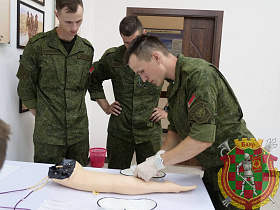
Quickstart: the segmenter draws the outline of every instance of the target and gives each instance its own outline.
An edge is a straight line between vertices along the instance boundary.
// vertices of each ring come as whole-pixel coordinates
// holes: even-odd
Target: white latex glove
[[[156,167],[152,158],[136,166],[135,170],[134,171],[134,176],[142,179],[146,181],[149,181],[153,176],[157,174],[158,169]]]
[[[164,151],[166,150],[159,150],[156,154],[156,155],[160,154],[160,155],[166,152]]]
[[[166,152],[163,150],[159,150],[155,155],[147,158],[146,157],[146,161],[150,159],[154,159],[156,155],[160,155]]]
[[[160,159],[161,155],[162,154],[156,154],[156,155],[146,159],[146,161],[136,166],[135,170],[134,171],[134,176],[142,179],[146,181],[148,181],[154,176],[157,174],[158,170],[164,169],[165,167],[161,161]]]

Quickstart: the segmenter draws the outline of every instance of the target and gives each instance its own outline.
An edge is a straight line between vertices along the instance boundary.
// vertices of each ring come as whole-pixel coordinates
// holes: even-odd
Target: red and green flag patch
[[[191,105],[192,105],[195,100],[195,95],[194,93],[188,103],[188,107],[189,109]]]

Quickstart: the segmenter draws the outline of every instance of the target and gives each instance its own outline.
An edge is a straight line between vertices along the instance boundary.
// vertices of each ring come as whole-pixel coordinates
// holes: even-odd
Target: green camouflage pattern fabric
[[[35,151],[34,152],[34,162],[39,163],[60,164],[64,158],[67,159],[73,159],[80,163],[84,167],[88,165],[89,162],[88,159],[89,144],[87,140],[84,140],[70,146],[64,146],[47,144],[36,142],[34,142]]]
[[[229,138],[229,147],[234,148],[234,139],[247,138],[254,137],[247,128],[244,120],[242,111],[238,101],[232,89],[220,71],[213,65],[201,59],[185,57],[180,53],[177,61],[175,77],[174,83],[171,82],[168,88],[167,93],[169,108],[168,118],[170,122],[168,129],[178,133],[182,140],[189,136],[199,141],[210,142],[214,144],[196,157],[206,172],[205,176],[210,179],[214,178],[215,189],[218,189],[216,171],[210,174],[210,171],[216,169],[218,174],[218,170],[222,165],[222,161],[220,161],[220,150],[219,145]]]
[[[132,143],[125,140],[125,136],[121,139],[111,135],[108,132],[107,143],[107,150],[108,164],[108,168],[119,169],[125,169],[130,167],[131,165],[131,161],[135,151],[136,155],[136,160],[137,164],[139,164],[145,161],[147,157],[150,157],[154,155],[160,149],[161,145],[161,141],[157,139],[155,139],[138,144]]]
[[[77,35],[75,43],[70,53],[68,54],[58,37],[56,28],[48,32],[38,34],[31,38],[26,46],[20,61],[20,66],[18,70],[17,76],[19,80],[18,89],[18,94],[27,108],[32,109],[36,109],[35,125],[33,139],[36,142],[54,145],[69,146],[81,141],[88,141],[88,121],[85,100],[85,94],[88,89],[91,75],[90,72],[94,50],[90,43]]]
[[[110,134],[126,141],[138,144],[153,139],[161,140],[161,123],[154,123],[149,120],[154,108],[157,107],[161,91],[161,88],[147,82],[144,83],[139,76],[132,71],[128,66],[124,66],[123,62],[124,54],[126,49],[124,45],[115,48],[111,48],[106,51],[100,60],[94,63],[94,70],[91,85],[93,92],[91,95],[91,100],[101,99],[105,99],[105,96],[102,84],[104,80],[109,80],[111,78],[115,100],[121,104],[122,110],[121,114],[118,116],[111,115],[109,120],[108,131]]]

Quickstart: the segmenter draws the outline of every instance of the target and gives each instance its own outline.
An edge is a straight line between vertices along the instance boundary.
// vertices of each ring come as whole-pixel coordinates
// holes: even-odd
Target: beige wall
[[[172,17],[154,16],[138,16],[144,27],[144,28],[148,28],[165,29],[170,29],[179,30],[183,30],[184,18],[182,17]]]

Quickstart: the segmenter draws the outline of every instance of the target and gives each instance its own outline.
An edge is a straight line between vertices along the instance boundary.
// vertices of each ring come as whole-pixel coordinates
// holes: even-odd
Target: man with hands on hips
[[[117,101],[114,102],[110,105],[106,99],[102,100],[98,99],[96,100],[101,107],[104,107],[104,112],[109,115],[110,114],[114,115],[115,116],[119,116],[117,115],[121,114],[122,109],[120,103]],[[150,118],[151,121],[155,123],[159,122],[162,119],[166,119],[168,114],[167,114],[168,112],[165,107],[162,109],[158,107],[157,107],[153,109],[153,112]],[[104,103],[106,104],[103,104]]]
[[[99,61],[93,62],[94,69],[92,79],[93,94],[91,94],[91,99],[96,101],[106,114],[111,115],[108,126],[107,146],[108,168],[123,169],[130,167],[134,152],[136,153],[136,160],[138,164],[144,161],[159,150],[161,145],[161,127],[160,120],[167,118],[167,112],[157,107],[159,98],[161,93],[161,88],[149,83],[142,82],[139,75],[135,75],[131,69],[123,64],[123,60],[125,52],[131,41],[138,36],[146,32],[142,25],[141,21],[135,16],[127,16],[122,19],[119,26],[120,35],[123,41],[123,45],[117,47],[109,48],[103,55]],[[111,105],[107,101],[103,87],[103,81],[111,79],[115,100]]]
[[[157,37],[153,36],[142,35],[133,40],[125,53],[124,62],[137,74],[139,74],[143,82],[149,82],[158,86],[162,85],[165,79],[170,83],[167,90],[167,95],[169,107],[168,116],[169,123],[167,137],[160,150],[156,155],[146,159],[146,161],[136,166],[134,171],[134,175],[147,181],[152,177],[160,170],[168,166],[176,164],[190,159],[195,157],[203,168],[204,172],[203,181],[214,205],[216,209],[237,209],[233,206],[225,207],[222,203],[223,198],[218,185],[217,174],[223,163],[220,159],[220,150],[218,146],[227,139],[230,139],[229,144],[230,148],[234,148],[234,139],[249,138],[253,138],[253,136],[246,126],[241,108],[237,99],[233,91],[227,81],[218,69],[212,64],[198,58],[185,57],[181,54],[176,57],[171,54]]]

